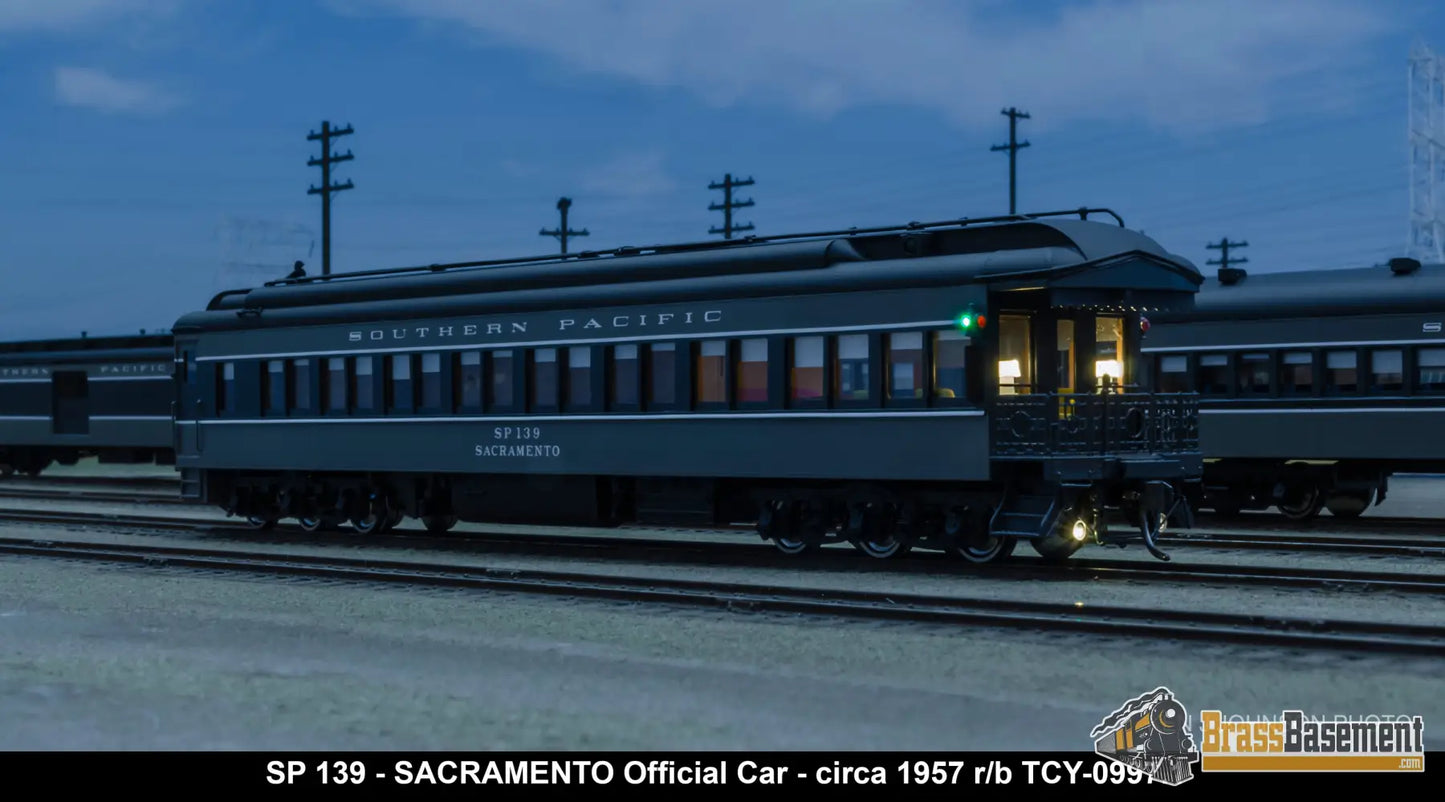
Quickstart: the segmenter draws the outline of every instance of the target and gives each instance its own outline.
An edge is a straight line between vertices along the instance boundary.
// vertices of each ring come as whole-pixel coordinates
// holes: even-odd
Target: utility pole
[[[322,275],[330,275],[330,209],[331,197],[333,193],[354,188],[353,183],[348,179],[345,184],[332,184],[331,179],[331,164],[350,160],[354,158],[349,150],[342,156],[331,151],[331,139],[354,133],[349,123],[344,129],[332,129],[327,121],[323,121],[320,134],[313,132],[308,135],[308,141],[321,141],[322,157],[308,160],[308,166],[320,166],[322,170],[322,187],[310,187],[307,194],[320,194],[322,198]]]
[[[1021,143],[1017,142],[1017,123],[1019,119],[1030,119],[1030,115],[1011,107],[1000,112],[1009,118],[1009,144],[992,146],[991,151],[1007,151],[1009,159],[1009,214],[1016,214],[1016,159],[1018,150],[1031,146],[1027,140]]]
[[[1226,236],[1218,242],[1206,244],[1208,249],[1221,250],[1221,258],[1217,260],[1208,260],[1207,265],[1219,265],[1222,271],[1229,269],[1231,265],[1247,263],[1248,258],[1230,258],[1230,248],[1240,248],[1249,246],[1247,242],[1239,242],[1231,243]]]
[[[542,229],[539,235],[557,237],[561,244],[561,252],[564,256],[567,252],[567,241],[570,236],[588,236],[589,232],[585,228],[580,231],[575,231],[568,228],[568,213],[572,202],[569,198],[563,197],[557,202],[556,207],[560,213],[560,227],[553,230]]]
[[[724,212],[724,224],[722,228],[712,227],[709,233],[714,234],[722,233],[725,239],[731,239],[734,232],[753,230],[754,226],[750,223],[742,225],[734,225],[732,210],[754,206],[754,201],[750,199],[738,202],[733,201],[733,189],[740,187],[754,185],[754,180],[750,177],[744,180],[734,180],[729,172],[722,183],[712,182],[709,186],[710,190],[722,189],[724,193],[724,202],[720,204],[714,203],[709,206],[709,210],[714,211],[720,210]]]

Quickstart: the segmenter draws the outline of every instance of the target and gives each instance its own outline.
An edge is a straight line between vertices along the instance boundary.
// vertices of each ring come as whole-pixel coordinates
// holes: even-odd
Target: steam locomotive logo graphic
[[[1188,712],[1169,689],[1162,686],[1129,701],[1103,719],[1090,733],[1095,742],[1095,753],[1140,770],[1154,781],[1176,786],[1193,778],[1192,764],[1201,759],[1191,736]]]

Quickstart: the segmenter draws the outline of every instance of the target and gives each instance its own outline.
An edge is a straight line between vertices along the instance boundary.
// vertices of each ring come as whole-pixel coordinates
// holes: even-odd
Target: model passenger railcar
[[[1188,308],[1202,278],[1192,265],[1134,230],[1086,219],[1092,209],[1061,213],[809,235],[302,278],[219,295],[206,308],[177,321],[179,466],[184,492],[265,526],[294,515],[310,529],[350,523],[362,532],[383,529],[410,515],[441,531],[461,520],[562,524],[756,522],[761,535],[791,554],[843,539],[880,558],[918,546],[945,549],[980,563],[1006,556],[1022,538],[1046,556],[1065,557],[1087,541],[1152,540],[1168,520],[1187,526],[1186,488],[1200,476],[1195,397],[1132,392],[1140,366],[1141,312]],[[1123,510],[1140,528],[1109,533],[1104,510]]]
[[[1201,290],[1191,313],[1156,315],[1146,348],[1154,361],[1158,390],[1201,394],[1201,446],[1206,458],[1204,505],[1225,514],[1273,506],[1290,519],[1307,520],[1326,508],[1339,517],[1353,517],[1385,499],[1390,475],[1397,472],[1440,472],[1445,464],[1445,265],[1422,265],[1414,259],[1393,259],[1386,267],[1251,275],[1239,267],[1223,270]]]
[[[173,342],[168,334],[0,343],[0,476],[19,472],[36,476],[53,463],[72,465],[82,458],[97,457],[101,462],[170,464],[174,462],[172,410],[176,395],[171,383],[174,355]]]

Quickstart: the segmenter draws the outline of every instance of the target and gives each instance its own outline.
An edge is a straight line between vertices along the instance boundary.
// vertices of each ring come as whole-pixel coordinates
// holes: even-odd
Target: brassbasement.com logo
[[[1373,715],[1360,718],[1337,716],[1332,719],[1305,716],[1302,711],[1284,711],[1278,717],[1252,719],[1237,715],[1227,717],[1219,710],[1205,710],[1200,713],[1202,733],[1201,764],[1202,771],[1243,772],[1333,771],[1338,772],[1420,772],[1424,771],[1423,717]]]

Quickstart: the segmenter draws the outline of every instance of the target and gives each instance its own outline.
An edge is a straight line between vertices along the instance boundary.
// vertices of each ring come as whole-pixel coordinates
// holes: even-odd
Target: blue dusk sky
[[[1007,106],[1032,115],[1020,123],[1019,212],[1104,205],[1206,270],[1210,240],[1246,241],[1250,271],[1275,271],[1368,265],[1405,252],[1408,231],[1407,56],[1417,41],[1445,52],[1445,2],[1395,0],[1015,0],[0,0],[0,338],[36,338],[163,329],[222,289],[281,277],[296,258],[320,270],[319,169],[306,165],[320,147],[305,138],[325,120],[356,129],[335,144],[356,158],[337,167],[335,179],[356,184],[333,202],[333,271],[554,253],[557,198],[572,197],[571,226],[590,231],[572,250],[705,239],[722,220],[708,185],[728,172],[757,181],[738,195],[757,204],[737,214],[759,235],[1007,213],[1008,158],[989,149],[1008,140]]]

